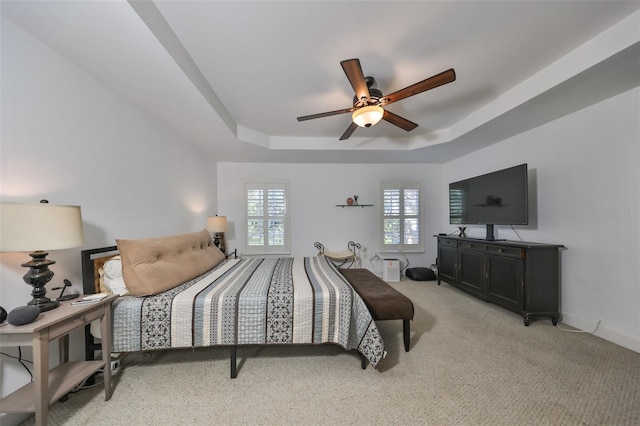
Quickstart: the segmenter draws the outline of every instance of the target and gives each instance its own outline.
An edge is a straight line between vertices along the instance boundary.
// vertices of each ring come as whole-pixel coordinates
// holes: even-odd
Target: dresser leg
[[[37,426],[46,425],[48,416],[48,373],[49,351],[49,339],[48,330],[34,335],[33,340],[34,374],[35,402],[35,418]]]

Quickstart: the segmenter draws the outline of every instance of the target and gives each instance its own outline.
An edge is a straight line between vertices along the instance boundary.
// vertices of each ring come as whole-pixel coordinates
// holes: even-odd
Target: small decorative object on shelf
[[[358,205],[358,195],[355,195],[353,196],[354,200],[354,205]]]
[[[350,197],[348,198],[347,198],[346,202],[348,203],[346,204],[350,206],[354,204],[354,199]]]
[[[466,236],[466,229],[468,229],[464,226],[460,226],[459,228],[458,226],[459,231],[459,235],[461,238],[465,238]]]

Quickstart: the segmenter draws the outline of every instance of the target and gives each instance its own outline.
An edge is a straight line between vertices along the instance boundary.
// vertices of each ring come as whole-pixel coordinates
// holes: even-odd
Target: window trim
[[[381,181],[379,187],[380,206],[379,213],[379,225],[378,232],[380,249],[382,253],[391,253],[414,252],[412,253],[424,252],[424,221],[423,217],[424,207],[424,195],[421,182],[414,180],[395,180],[393,181]],[[385,217],[385,201],[384,192],[389,189],[399,189],[401,193],[400,201],[401,207],[399,218],[401,222],[405,218],[404,209],[404,191],[408,189],[417,189],[419,197],[418,210],[418,215],[410,215],[407,217],[415,217],[418,221],[418,232],[419,244],[405,244],[403,231],[401,228],[401,243],[396,245],[384,245],[385,235],[384,227]]]
[[[269,180],[265,181],[243,181],[243,200],[244,205],[243,212],[244,222],[243,220],[244,234],[244,250],[247,255],[286,255],[290,254],[290,220],[289,181],[284,180]],[[267,243],[267,238],[265,238],[265,244],[258,246],[249,246],[249,234],[248,223],[249,219],[248,204],[248,199],[247,195],[249,189],[254,189],[258,186],[262,186],[264,190],[283,187],[284,191],[284,246],[269,246]],[[268,216],[261,216],[264,220],[268,220]],[[267,210],[267,204],[263,207]]]

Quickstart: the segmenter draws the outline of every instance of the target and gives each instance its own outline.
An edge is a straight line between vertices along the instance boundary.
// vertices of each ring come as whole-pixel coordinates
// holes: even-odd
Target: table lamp
[[[0,252],[29,252],[32,260],[21,265],[30,269],[23,277],[24,281],[33,287],[32,294],[32,300],[27,304],[37,306],[41,312],[47,311],[58,307],[59,303],[46,297],[46,290],[45,286],[52,278],[54,274],[49,268],[55,261],[46,258],[49,253],[43,250],[55,250],[72,248],[83,245],[84,241],[80,206],[54,205],[43,200],[39,203],[16,203],[4,202],[0,203]]]
[[[217,216],[209,217],[207,219],[207,223],[206,228],[210,233],[214,233],[214,243],[223,253],[225,252],[224,245],[221,246],[221,242],[222,234],[226,233],[227,221],[226,216]]]

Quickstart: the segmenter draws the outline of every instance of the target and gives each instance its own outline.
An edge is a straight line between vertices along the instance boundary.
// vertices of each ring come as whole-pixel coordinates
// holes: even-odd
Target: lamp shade
[[[379,106],[375,105],[370,105],[358,109],[354,111],[352,115],[352,119],[354,123],[361,127],[370,127],[378,123],[382,119],[384,112],[383,108]]]
[[[226,232],[227,224],[227,220],[226,216],[213,216],[207,218],[207,223],[206,227],[207,231],[217,233],[222,233]]]
[[[80,206],[57,205],[45,203],[17,203],[1,202],[0,207],[0,251],[10,252],[65,249],[84,245],[84,238]]]

